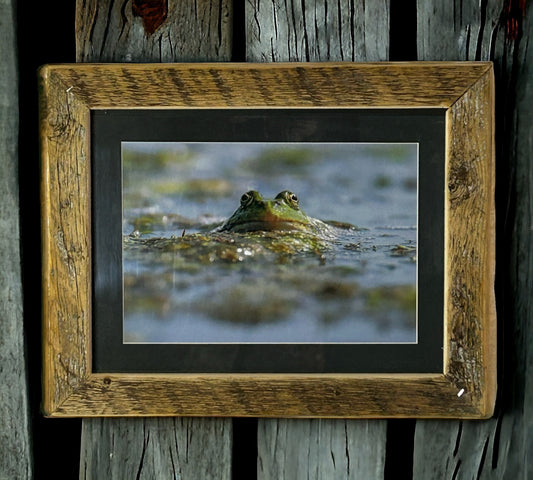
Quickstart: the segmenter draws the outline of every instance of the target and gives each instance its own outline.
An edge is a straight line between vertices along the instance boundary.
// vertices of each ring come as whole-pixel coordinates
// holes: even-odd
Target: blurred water
[[[417,144],[411,144],[211,144],[183,144],[125,143],[123,147],[124,216],[123,233],[128,236],[135,230],[140,218],[149,215],[162,219],[177,214],[180,220],[166,224],[162,222],[143,234],[143,238],[179,236],[202,231],[204,223],[214,223],[230,216],[237,207],[241,194],[253,188],[269,199],[284,189],[298,194],[301,208],[311,217],[350,223],[366,229],[336,229],[336,237],[320,255],[303,256],[283,261],[267,261],[252,257],[231,263],[183,261],[178,252],[159,257],[150,254],[134,255],[124,248],[125,307],[124,320],[124,339],[133,342],[416,342],[416,312],[415,308],[417,217]]]

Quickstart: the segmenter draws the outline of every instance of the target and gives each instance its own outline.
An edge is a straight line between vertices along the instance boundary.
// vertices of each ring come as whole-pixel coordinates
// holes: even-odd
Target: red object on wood
[[[152,34],[163,24],[167,17],[168,11],[168,0],[133,0],[132,7],[133,15],[142,18],[144,28],[148,36]]]
[[[506,30],[506,37],[511,40],[516,40],[521,32],[521,27],[522,21],[525,15],[526,4],[526,0],[506,0],[504,5],[502,15],[503,13]]]

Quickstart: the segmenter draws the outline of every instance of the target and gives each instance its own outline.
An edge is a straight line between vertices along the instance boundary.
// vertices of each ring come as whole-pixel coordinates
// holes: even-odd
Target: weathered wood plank
[[[494,135],[493,122],[494,82],[491,70],[467,91],[448,111],[449,143],[447,147],[445,209],[447,221],[445,232],[445,275],[449,281],[445,287],[445,307],[446,329],[451,335],[450,341],[444,347],[447,375],[458,388],[473,399],[483,397],[486,415],[492,415],[496,391],[496,319],[494,289],[495,261],[495,214],[494,196],[495,192]]]
[[[389,43],[389,0],[378,0],[370,2],[355,2],[348,0],[314,0],[305,2],[294,0],[247,0],[246,5],[246,56],[248,61],[266,62],[289,61],[378,61],[388,59]]]
[[[93,108],[170,108],[243,107],[311,107],[400,108],[415,107],[448,108],[460,97],[490,68],[489,64],[479,63],[462,64],[458,63],[389,63],[385,64],[320,62],[307,64],[298,70],[293,64],[257,64],[237,63],[205,64],[178,64],[130,65],[125,69],[113,64],[83,65],[55,65],[56,78],[71,93]]]
[[[249,0],[246,4],[246,57],[248,61],[272,62],[285,61],[379,61],[388,59],[389,43],[389,0],[371,2],[331,1],[326,0],[306,2],[273,0],[274,1]],[[386,421],[302,420],[274,420],[260,419],[258,426],[258,479],[285,478],[383,478],[384,472],[386,436]]]
[[[373,479],[382,478],[385,455],[385,441],[382,442],[384,422],[362,420],[358,421],[321,419],[317,420],[303,420],[282,419],[273,421],[260,421],[258,432],[258,478],[284,480],[305,478],[316,479]]]
[[[499,249],[498,253],[497,294],[501,335],[499,348],[503,370],[500,375],[499,411],[497,417],[483,422],[469,422],[418,421],[416,426],[414,460],[414,479],[440,478],[482,479],[529,478],[533,475],[533,349],[533,305],[531,298],[533,271],[533,233],[531,226],[533,207],[533,163],[531,159],[533,148],[533,115],[531,109],[533,102],[533,50],[527,46],[533,35],[533,10],[527,2],[508,0],[490,0],[486,2],[438,1],[429,3],[419,0],[418,5],[418,51],[420,60],[491,60],[495,62],[497,94],[497,143],[499,218],[497,225]]]
[[[468,1],[464,2],[458,0],[451,2],[443,0],[429,1],[417,0],[418,7],[417,26],[417,42],[418,60],[443,60],[458,61],[491,60],[494,53],[492,50],[496,47],[495,41],[501,29],[500,16],[503,12],[503,0],[487,0],[483,2]]]
[[[112,1],[76,0],[76,24],[77,60],[84,62],[168,62],[191,61],[225,61],[231,58],[232,22],[231,0],[196,0],[192,2],[151,2],[140,0],[117,2]],[[142,478],[225,479],[231,477],[231,448],[232,426],[231,419],[181,419],[143,419],[87,419],[83,421],[80,478]]]
[[[78,62],[171,62],[226,61],[231,58],[232,44],[232,19],[231,0],[196,0],[192,1],[138,0],[116,2],[112,0],[77,0],[76,29],[77,48],[76,57]]]
[[[43,381],[43,403],[45,410],[57,408],[68,396],[71,388],[80,387],[89,370],[89,360],[81,354],[90,349],[90,332],[78,328],[80,322],[90,321],[91,262],[88,253],[90,249],[90,225],[77,222],[90,212],[89,174],[90,168],[88,148],[88,108],[62,83],[42,82],[40,86],[42,90],[40,110],[41,152],[51,162],[42,162],[41,191],[43,261],[43,284],[46,289],[43,299],[43,361],[52,368],[44,368]],[[56,333],[60,331],[65,335],[46,335],[52,331]],[[63,150],[62,145],[69,145],[69,151]]]
[[[150,418],[146,419],[118,419],[112,422],[104,419],[97,419],[83,423],[80,474],[80,479],[157,479],[161,478],[186,479],[231,479],[230,470],[226,466],[231,464],[232,442],[232,433],[231,424],[225,420],[201,418],[195,419],[182,417],[173,419]]]
[[[8,0],[0,0],[0,232],[0,321],[0,478],[31,478],[33,473],[29,432],[29,412],[24,347],[20,253],[18,169],[18,122],[19,118],[18,103],[18,80],[15,27],[15,2]]]

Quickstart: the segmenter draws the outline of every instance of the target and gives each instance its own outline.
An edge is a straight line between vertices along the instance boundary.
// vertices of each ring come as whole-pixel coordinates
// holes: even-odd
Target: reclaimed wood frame
[[[85,64],[44,66],[40,70],[40,133],[42,172],[43,326],[43,411],[46,416],[231,416],[365,418],[486,418],[492,416],[496,393],[496,320],[494,290],[495,251],[494,172],[494,78],[491,62],[417,62],[407,63],[209,64]],[[91,243],[90,114],[93,109],[236,108],[446,108],[445,222],[444,337],[444,372],[434,374],[93,374],[91,362]]]

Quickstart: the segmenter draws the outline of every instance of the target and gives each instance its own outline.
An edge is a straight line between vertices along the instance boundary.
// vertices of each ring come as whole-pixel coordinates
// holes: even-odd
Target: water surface
[[[133,342],[416,342],[417,144],[355,144],[123,143],[124,341]],[[199,248],[186,240],[197,234],[206,235],[237,208],[241,194],[253,188],[269,199],[284,189],[298,194],[301,208],[311,217],[352,224],[354,228],[332,228],[334,235],[324,240],[320,246],[303,244],[301,251],[283,251],[283,237],[275,251],[264,251],[250,243],[250,239],[235,237],[235,244],[208,241]]]

